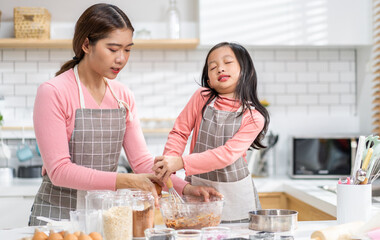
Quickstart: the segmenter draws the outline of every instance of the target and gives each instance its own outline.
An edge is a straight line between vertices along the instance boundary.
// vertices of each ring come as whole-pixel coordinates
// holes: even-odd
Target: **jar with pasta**
[[[124,195],[120,195],[116,194],[112,196],[106,196],[103,202],[102,210],[103,228],[104,240],[132,240],[133,232],[132,204],[130,196]]]

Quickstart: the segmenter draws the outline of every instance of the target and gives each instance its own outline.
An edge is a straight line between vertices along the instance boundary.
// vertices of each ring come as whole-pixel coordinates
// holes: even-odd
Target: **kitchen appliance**
[[[342,137],[338,136],[334,137],[324,137],[296,136],[291,138],[291,164],[290,175],[294,178],[338,178],[344,176],[350,176],[352,167],[354,164],[358,139],[356,136]]]

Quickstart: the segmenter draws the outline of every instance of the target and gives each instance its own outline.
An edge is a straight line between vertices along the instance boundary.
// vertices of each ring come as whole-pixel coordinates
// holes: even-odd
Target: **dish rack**
[[[51,16],[46,8],[36,7],[14,7],[14,26],[15,38],[23,38],[46,39],[50,39],[50,26]]]

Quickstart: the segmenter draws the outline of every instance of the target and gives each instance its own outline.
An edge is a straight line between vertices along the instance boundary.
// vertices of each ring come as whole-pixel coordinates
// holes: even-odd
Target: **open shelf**
[[[41,48],[46,49],[51,48],[72,49],[72,39],[27,39],[5,38],[0,38],[0,48]],[[139,49],[195,49],[199,43],[199,39],[134,39],[134,48]]]

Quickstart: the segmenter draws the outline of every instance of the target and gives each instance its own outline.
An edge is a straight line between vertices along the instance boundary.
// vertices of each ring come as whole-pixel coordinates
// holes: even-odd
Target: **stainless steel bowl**
[[[283,232],[292,231],[297,228],[297,222],[298,212],[293,210],[275,209],[267,209],[254,211],[249,212],[250,221],[249,222],[249,229],[258,231],[277,232]]]

